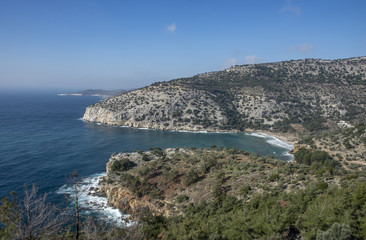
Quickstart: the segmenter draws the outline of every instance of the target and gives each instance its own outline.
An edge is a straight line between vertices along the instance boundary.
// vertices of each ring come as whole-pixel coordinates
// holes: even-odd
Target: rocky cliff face
[[[180,213],[176,208],[172,206],[170,201],[160,197],[154,197],[150,194],[142,193],[139,191],[144,188],[139,185],[141,185],[139,176],[141,173],[140,171],[145,168],[148,163],[141,158],[145,155],[149,153],[149,163],[151,164],[155,161],[159,161],[160,157],[154,156],[151,152],[139,153],[122,153],[112,156],[106,166],[106,176],[100,187],[101,191],[108,197],[108,204],[121,210],[122,212],[130,214],[135,219],[148,212],[155,214],[160,214],[165,216],[169,216]],[[135,168],[129,171],[116,171],[112,170],[112,165],[117,161],[119,161],[123,159],[128,159],[136,164]],[[135,187],[142,188],[140,189],[135,189],[132,185],[137,184]],[[155,174],[159,174],[159,170],[157,168]],[[173,152],[169,149],[164,152]],[[124,178],[129,175],[129,178]],[[133,183],[129,181],[136,181]],[[154,186],[156,182],[151,185]]]
[[[126,188],[114,183],[103,183],[101,189],[106,195],[108,199],[108,204],[116,208],[125,213],[131,214],[132,218],[135,219],[139,216],[145,214],[143,213],[151,212],[155,214],[160,214],[166,216],[172,216],[171,212],[166,206],[165,201],[153,200],[147,196],[140,198],[135,194]]]
[[[246,128],[282,131],[294,130],[293,124],[297,124],[297,129],[304,129],[308,131],[315,131],[336,125],[340,120],[359,121],[366,118],[366,57],[330,61],[311,59],[273,63],[237,66],[221,71],[196,75],[190,78],[178,79],[167,82],[158,83],[111,98],[88,107],[82,119],[89,121],[115,125],[123,125],[132,127],[175,130],[206,131],[221,131],[242,130]]]

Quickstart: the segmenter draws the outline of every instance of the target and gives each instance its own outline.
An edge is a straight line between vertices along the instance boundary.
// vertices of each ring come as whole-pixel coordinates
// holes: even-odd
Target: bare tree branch
[[[16,239],[38,239],[42,237],[53,236],[61,232],[63,227],[66,221],[65,216],[60,209],[59,209],[54,205],[46,201],[47,195],[45,193],[42,197],[37,196],[38,188],[34,184],[30,190],[25,184],[24,189],[25,195],[23,201],[19,204],[20,214],[20,220],[18,224],[19,233]]]

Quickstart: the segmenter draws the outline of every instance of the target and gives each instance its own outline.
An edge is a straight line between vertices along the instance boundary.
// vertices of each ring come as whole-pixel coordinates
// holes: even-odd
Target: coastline
[[[299,137],[297,135],[288,133],[273,132],[269,131],[261,130],[247,129],[243,132],[250,133],[256,133],[266,135],[270,137],[273,137],[290,144],[293,145],[294,145],[299,141]]]
[[[179,128],[171,129],[167,128],[163,129],[144,127],[137,127],[125,125],[120,125],[103,123],[91,121],[87,120],[83,118],[80,118],[80,120],[93,123],[97,125],[105,125],[113,127],[130,128],[144,130],[158,130],[174,132],[191,133],[217,133],[226,134],[235,133],[254,134],[263,135],[263,136],[276,139],[294,147],[294,145],[298,142],[299,138],[297,135],[289,133],[284,133],[267,131],[263,130],[245,129],[244,131],[234,130],[223,130],[203,129],[199,129],[199,130],[192,128],[188,130],[186,129],[177,129]]]

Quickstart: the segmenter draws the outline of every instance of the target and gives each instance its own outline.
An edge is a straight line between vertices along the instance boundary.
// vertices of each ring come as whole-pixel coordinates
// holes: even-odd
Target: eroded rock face
[[[164,199],[154,198],[148,195],[140,196],[130,190],[120,179],[121,172],[116,172],[111,169],[114,162],[126,158],[136,163],[137,166],[145,162],[141,160],[141,155],[137,153],[121,153],[111,157],[109,161],[106,165],[106,176],[100,187],[101,191],[106,195],[108,200],[108,204],[112,206],[117,208],[123,212],[131,215],[133,219],[137,219],[138,217],[143,215],[148,212],[153,214],[157,214],[167,216],[177,213],[171,205],[169,201]]]
[[[104,183],[101,189],[106,195],[108,199],[108,204],[119,209],[123,212],[130,214],[134,218],[142,214],[149,212],[156,214],[161,214],[165,216],[170,216],[170,212],[166,206],[165,207],[164,201],[159,201],[153,200],[148,197],[144,197],[140,198],[126,188],[121,187],[121,185],[110,184]]]

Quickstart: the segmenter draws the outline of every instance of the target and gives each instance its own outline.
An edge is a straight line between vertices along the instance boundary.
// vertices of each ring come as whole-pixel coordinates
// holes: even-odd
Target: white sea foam
[[[229,134],[233,132],[222,132],[216,131],[218,132],[212,131],[197,131],[181,130],[167,130],[171,132],[187,133],[191,133],[196,134],[198,133],[203,134],[201,133],[208,134]]]
[[[284,152],[283,154],[282,152],[282,155],[288,157],[289,160],[287,161],[292,162],[294,159],[294,155],[288,152]]]
[[[294,148],[295,147],[291,144],[286,142],[275,137],[271,136],[261,133],[246,133],[246,135],[248,135],[261,138],[265,138],[267,143],[271,144],[271,145],[280,147],[286,149],[282,154],[282,155],[287,157],[290,160],[288,161],[292,161],[294,158],[293,154],[292,154],[288,152]]]
[[[268,143],[272,145],[277,146],[288,149],[288,150],[292,150],[294,146],[291,144],[274,137],[268,137],[271,138],[267,140]]]
[[[171,132],[188,133],[209,133],[206,131],[195,131],[181,130],[168,130]]]
[[[132,224],[123,220],[129,218],[129,215],[121,213],[118,209],[112,207],[107,204],[107,198],[99,195],[96,192],[99,187],[99,184],[103,176],[105,176],[105,173],[92,175],[82,180],[79,186],[79,205],[82,210],[83,214],[96,214],[109,223],[111,223],[120,226],[126,226]],[[56,193],[61,194],[69,195],[73,200],[75,197],[75,192],[72,186],[68,185],[64,185],[57,190]]]
[[[255,137],[266,138],[268,143],[272,145],[277,146],[291,150],[292,150],[294,146],[291,144],[279,139],[275,137],[271,136],[261,133],[246,133],[246,135],[254,136]]]
[[[247,135],[263,138],[268,138],[269,136],[264,134],[258,133],[246,133],[246,135]]]

